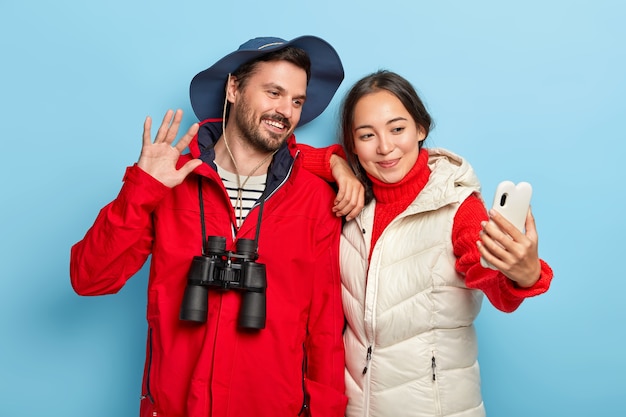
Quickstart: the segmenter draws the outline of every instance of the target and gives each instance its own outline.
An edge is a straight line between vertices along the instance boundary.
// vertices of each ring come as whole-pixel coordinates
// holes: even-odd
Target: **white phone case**
[[[492,208],[498,212],[511,222],[518,230],[524,232],[525,221],[529,209],[532,193],[532,186],[527,182],[520,182],[517,185],[510,181],[503,181],[497,186],[493,201]],[[486,261],[481,256],[481,265],[486,268],[497,269]]]

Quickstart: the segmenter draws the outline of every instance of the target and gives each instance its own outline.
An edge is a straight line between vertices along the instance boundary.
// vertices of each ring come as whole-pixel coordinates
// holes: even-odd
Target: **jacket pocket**
[[[144,392],[142,395],[142,399],[144,397],[154,404],[154,399],[152,394],[151,385],[150,387],[153,359],[153,333],[152,328],[149,328],[148,334],[148,338],[146,358],[144,385]]]
[[[306,417],[310,415],[309,410],[309,396],[307,392],[306,385],[307,363],[307,354],[305,345],[303,344],[302,376],[302,389],[303,399],[301,408],[298,414],[298,416],[302,417]]]
[[[140,417],[157,417],[158,413],[156,410],[154,398],[152,394],[150,383],[151,383],[151,376],[153,357],[153,341],[152,328],[149,328],[148,333],[148,338],[146,352],[146,361],[144,373],[143,390],[141,397],[140,410]]]
[[[191,416],[210,416],[208,400],[208,385],[207,381],[194,379],[191,382],[187,399],[187,414]]]
[[[338,391],[331,387],[309,379],[305,379],[305,388],[308,399],[309,406],[308,409],[309,415],[313,417],[320,417],[344,416],[347,403],[347,398],[344,393]]]

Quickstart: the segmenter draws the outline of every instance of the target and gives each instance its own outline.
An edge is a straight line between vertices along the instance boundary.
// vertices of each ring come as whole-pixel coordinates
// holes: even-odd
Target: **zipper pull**
[[[435,356],[433,356],[431,361],[432,373],[432,381],[435,381],[436,379],[436,363]]]
[[[368,369],[368,365],[371,359],[372,351],[372,346],[370,345],[367,350],[366,360],[366,364],[362,372],[362,376],[366,374]]]

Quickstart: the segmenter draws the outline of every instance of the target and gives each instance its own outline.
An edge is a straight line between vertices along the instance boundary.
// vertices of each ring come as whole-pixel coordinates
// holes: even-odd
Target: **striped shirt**
[[[237,175],[225,170],[217,165],[217,171],[227,191],[237,219],[237,227],[240,227],[252,207],[264,191],[266,182],[266,174],[256,176],[244,177],[239,178],[244,182],[243,187],[239,190],[237,180]]]

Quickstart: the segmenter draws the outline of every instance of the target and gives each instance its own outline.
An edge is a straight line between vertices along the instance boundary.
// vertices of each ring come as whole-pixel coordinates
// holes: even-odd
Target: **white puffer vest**
[[[346,351],[346,388],[349,401],[346,416],[351,417],[424,417],[429,416],[482,417],[485,413],[481,397],[476,338],[473,322],[480,310],[483,293],[466,288],[462,278],[456,271],[451,239],[453,220],[459,206],[470,194],[480,191],[480,185],[470,165],[460,157],[441,149],[429,149],[429,165],[432,173],[426,186],[409,207],[389,224],[375,244],[368,271],[367,259],[370,249],[375,202],[368,204],[358,218],[344,226],[341,247],[342,294],[345,313],[349,324],[344,336]]]

